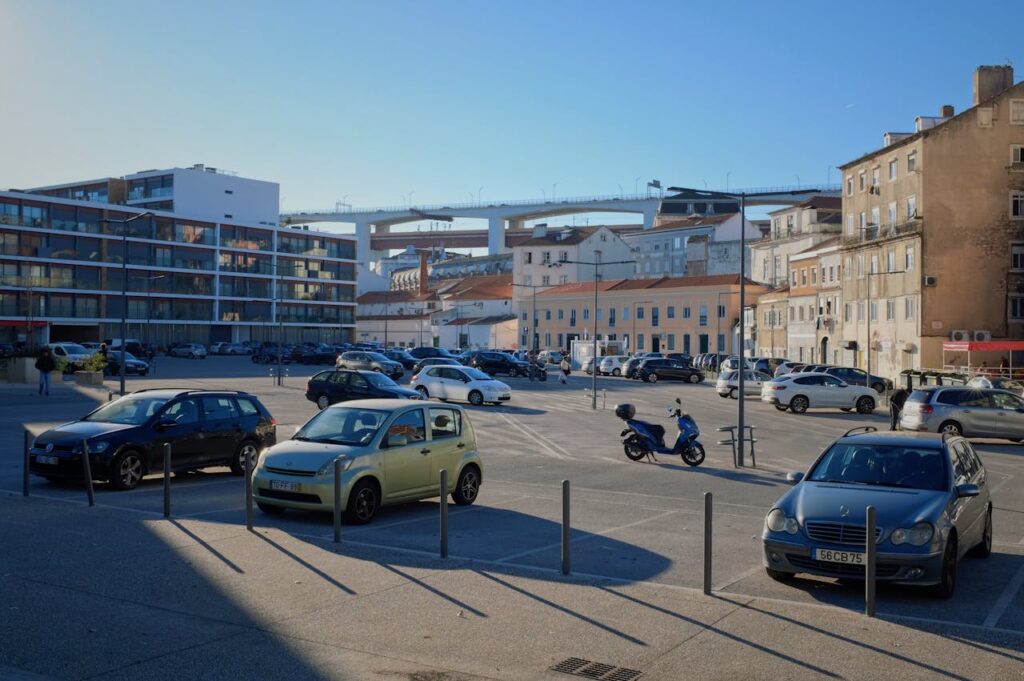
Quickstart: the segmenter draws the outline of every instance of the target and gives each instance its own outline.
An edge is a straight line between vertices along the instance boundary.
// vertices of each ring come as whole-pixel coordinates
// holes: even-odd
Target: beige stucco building
[[[942,366],[941,345],[956,331],[967,331],[972,338],[1020,338],[1024,327],[1024,84],[1012,85],[1012,67],[980,67],[975,74],[973,106],[956,116],[951,106],[942,106],[939,117],[917,117],[915,133],[886,133],[884,148],[840,166],[843,173],[843,277],[842,281],[844,361],[864,367],[870,360],[872,372],[891,377],[904,369]]]
[[[841,291],[839,267],[839,240],[837,236],[789,257],[790,277],[788,301],[787,358],[796,361],[811,363],[838,363],[837,311],[839,307]]]
[[[787,284],[779,288],[764,294],[758,300],[756,306],[756,326],[753,330],[755,334],[756,357],[789,358],[788,349],[788,310],[789,288]]]
[[[842,198],[835,196],[823,196],[814,197],[798,204],[770,212],[770,232],[768,236],[751,244],[750,277],[755,280],[776,288],[787,283],[789,276],[789,258],[839,234],[841,227]]]

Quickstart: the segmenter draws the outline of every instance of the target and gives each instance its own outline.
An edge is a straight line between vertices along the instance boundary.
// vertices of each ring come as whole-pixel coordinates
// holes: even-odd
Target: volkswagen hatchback
[[[482,479],[482,466],[473,429],[467,413],[457,406],[415,401],[382,399],[354,401],[328,407],[307,421],[292,438],[261,452],[253,480],[253,494],[258,507],[265,513],[278,514],[289,508],[323,511],[333,510],[335,462],[341,462],[341,504],[352,524],[363,524],[372,520],[381,506],[437,497],[440,493],[440,469],[448,471],[448,487],[445,491],[459,505],[470,505],[477,499]]]

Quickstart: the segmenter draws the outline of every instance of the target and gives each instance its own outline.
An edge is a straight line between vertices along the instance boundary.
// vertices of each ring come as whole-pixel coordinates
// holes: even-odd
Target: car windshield
[[[372,440],[389,414],[385,411],[344,407],[333,407],[320,412],[309,421],[292,437],[296,440],[348,445],[365,445]]]
[[[385,356],[379,353],[375,352],[366,352],[367,357],[372,360],[380,362],[387,362],[391,361]]]
[[[82,419],[82,421],[115,423],[129,425],[140,425],[144,423],[165,405],[169,398],[162,398],[153,396],[143,397],[132,397],[128,396],[107,404]]]
[[[397,383],[390,378],[380,373],[374,372],[368,372],[363,376],[374,386],[380,388],[389,388],[398,387]]]
[[[127,361],[137,361],[137,358],[129,352],[114,351],[110,351],[108,354],[116,359],[120,359],[122,354]]]
[[[470,378],[474,380],[491,380],[491,376],[483,372],[473,368],[467,368],[462,371]]]
[[[940,491],[946,489],[946,458],[942,449],[897,445],[866,445],[853,442],[834,444],[822,458],[811,472],[807,479],[818,482],[836,482],[874,486],[895,487]]]

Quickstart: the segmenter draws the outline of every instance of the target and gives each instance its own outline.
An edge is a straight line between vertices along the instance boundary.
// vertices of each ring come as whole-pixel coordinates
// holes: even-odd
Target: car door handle
[[[465,443],[461,442],[456,445],[456,447],[461,449],[465,447],[466,446]]]
[[[430,449],[426,448],[420,450],[420,453],[424,455],[428,454],[432,451]]]

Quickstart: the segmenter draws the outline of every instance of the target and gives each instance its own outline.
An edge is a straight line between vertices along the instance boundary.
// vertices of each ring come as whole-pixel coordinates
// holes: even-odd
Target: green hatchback
[[[457,405],[392,399],[351,401],[331,406],[315,415],[289,439],[264,450],[260,455],[252,483],[254,498],[261,511],[276,515],[288,508],[324,511],[334,510],[334,461],[341,461],[341,501],[348,521],[354,524],[364,524],[372,520],[381,506],[402,503],[440,496],[440,469],[448,470],[448,490],[456,504],[469,505],[476,501],[482,480],[482,463],[478,453],[475,434],[467,413]]]

